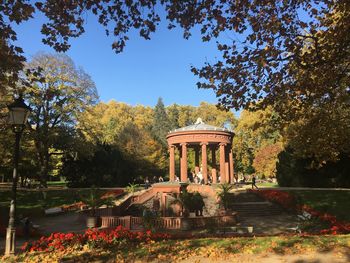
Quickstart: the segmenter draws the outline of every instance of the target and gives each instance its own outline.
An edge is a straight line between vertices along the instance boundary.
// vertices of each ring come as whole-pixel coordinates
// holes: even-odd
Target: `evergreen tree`
[[[179,124],[179,107],[176,103],[167,107],[167,112],[171,128],[171,129],[175,129],[180,127]]]
[[[166,136],[171,129],[171,127],[169,119],[167,114],[165,108],[162,98],[160,97],[155,107],[154,112],[153,122],[152,129],[152,133],[155,138],[156,139],[161,143],[165,150],[166,148],[167,150],[167,145]]]

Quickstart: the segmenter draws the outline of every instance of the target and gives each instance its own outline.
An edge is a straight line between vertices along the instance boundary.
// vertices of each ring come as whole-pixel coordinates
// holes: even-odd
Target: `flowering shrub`
[[[316,218],[324,223],[329,226],[319,231],[319,234],[334,234],[332,235],[341,234],[345,234],[350,233],[350,223],[341,222],[337,220],[336,216],[330,214],[317,211],[310,207],[306,205],[298,204],[294,196],[290,193],[282,191],[274,190],[249,190],[268,200],[277,203],[283,207],[287,209],[293,209],[293,210],[301,213],[306,212],[311,215],[312,218]]]
[[[64,250],[70,247],[87,245],[94,248],[105,248],[114,247],[119,245],[128,243],[128,244],[144,242],[167,239],[170,237],[168,234],[156,233],[151,232],[150,230],[142,232],[132,232],[123,228],[122,226],[119,226],[112,230],[108,230],[88,229],[84,234],[66,233],[54,233],[47,237],[42,237],[38,240],[31,243],[26,243],[22,246],[22,250],[31,252],[36,251],[45,251]]]

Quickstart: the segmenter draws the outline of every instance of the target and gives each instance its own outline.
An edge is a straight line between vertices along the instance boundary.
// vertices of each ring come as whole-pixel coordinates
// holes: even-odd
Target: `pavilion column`
[[[229,157],[230,173],[231,183],[234,183],[235,179],[234,181],[235,178],[234,173],[234,165],[233,158],[232,147],[231,145],[229,152]]]
[[[220,143],[220,183],[224,183],[228,182],[226,181],[225,166],[225,148],[226,144],[224,143]]]
[[[187,182],[187,144],[185,143],[181,143],[181,168],[180,181],[183,182]]]
[[[225,175],[226,183],[232,183],[231,180],[230,170],[229,163],[229,147],[228,144],[225,148]]]
[[[175,180],[175,147],[174,145],[170,145],[169,150],[170,155],[169,162],[169,180],[172,182],[176,181]]]
[[[196,145],[194,149],[195,153],[195,174],[198,174],[200,170],[199,163],[199,149]]]
[[[217,178],[216,161],[216,146],[213,146],[211,149],[212,157],[211,155],[212,161],[212,183],[217,183]]]
[[[207,142],[203,142],[201,143],[202,149],[201,148],[202,152],[202,173],[205,185],[206,184],[208,183],[207,162],[207,147],[208,143]]]

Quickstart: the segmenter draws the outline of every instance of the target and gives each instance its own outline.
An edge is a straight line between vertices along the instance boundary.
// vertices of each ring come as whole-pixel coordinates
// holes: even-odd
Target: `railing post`
[[[126,229],[131,230],[131,216],[127,216],[126,219],[125,225]]]

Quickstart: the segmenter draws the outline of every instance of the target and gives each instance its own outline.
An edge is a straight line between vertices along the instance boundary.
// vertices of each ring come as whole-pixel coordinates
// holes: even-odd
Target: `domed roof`
[[[232,131],[226,128],[218,127],[206,124],[205,124],[201,118],[198,118],[195,124],[172,130],[169,133],[185,131],[221,131],[232,132]]]

